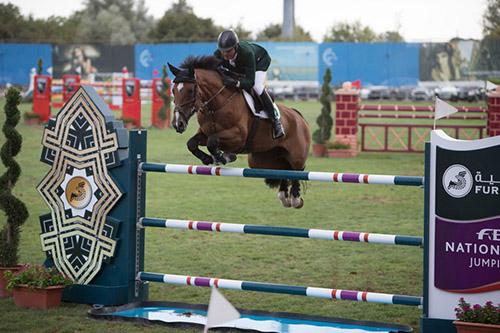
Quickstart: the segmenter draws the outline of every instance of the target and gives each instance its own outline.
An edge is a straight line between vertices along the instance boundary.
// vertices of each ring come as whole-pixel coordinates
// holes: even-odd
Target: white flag
[[[216,288],[212,288],[210,300],[208,307],[207,316],[207,321],[205,326],[204,333],[207,333],[209,328],[235,320],[240,318],[240,314],[234,307]]]
[[[435,108],[435,120],[445,117],[454,113],[458,111],[457,108],[456,108],[449,104],[436,97]]]
[[[486,81],[486,91],[488,91],[495,90],[497,87],[497,85],[489,81]]]

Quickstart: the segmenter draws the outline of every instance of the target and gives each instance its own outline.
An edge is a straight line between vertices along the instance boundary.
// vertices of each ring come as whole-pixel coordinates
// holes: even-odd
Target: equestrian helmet
[[[218,37],[218,49],[222,52],[227,51],[237,46],[239,42],[239,39],[236,33],[232,30],[226,30],[222,32],[221,32]]]

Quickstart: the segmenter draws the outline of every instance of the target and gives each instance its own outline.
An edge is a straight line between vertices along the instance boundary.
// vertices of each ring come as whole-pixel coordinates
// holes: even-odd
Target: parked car
[[[433,96],[432,92],[427,89],[423,87],[415,87],[411,92],[410,97],[412,101],[427,101],[431,100]]]
[[[443,86],[445,87],[436,88],[435,90],[436,96],[437,96],[441,99],[445,100],[456,101],[458,100],[458,89],[454,86]]]
[[[368,88],[369,90],[367,98],[373,100],[379,99],[388,100],[402,100],[406,99],[409,93],[408,87],[404,86],[398,88],[394,87],[382,86],[372,86]]]
[[[483,93],[481,88],[475,87],[462,87],[458,89],[458,99],[461,100],[471,102],[475,102],[482,99],[484,94]]]
[[[360,92],[360,97],[363,101],[364,100],[368,99],[370,91],[370,89],[366,88],[361,88],[359,94]]]
[[[390,94],[389,89],[389,87],[385,86],[372,86],[368,89],[370,90],[368,94],[368,99],[372,100],[383,99],[389,99]]]

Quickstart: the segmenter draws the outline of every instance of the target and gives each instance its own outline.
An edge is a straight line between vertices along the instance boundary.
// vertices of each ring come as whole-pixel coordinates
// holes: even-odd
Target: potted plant
[[[36,113],[32,112],[26,112],[23,114],[24,122],[27,125],[37,125],[41,123],[40,119],[40,115]]]
[[[455,307],[456,316],[458,320],[453,322],[457,330],[457,333],[487,333],[500,332],[500,303],[495,305],[492,301],[486,302],[484,306],[477,304],[472,306],[463,299],[465,298],[460,298],[457,309]]]
[[[5,121],[2,130],[6,138],[5,142],[1,148],[0,155],[2,161],[6,168],[4,174],[0,176],[0,209],[5,212],[6,219],[3,228],[0,232],[0,298],[9,297],[10,295],[6,289],[6,282],[3,278],[4,271],[18,271],[22,266],[18,265],[18,251],[20,230],[21,226],[28,217],[28,212],[23,202],[18,199],[12,194],[12,190],[20,175],[21,169],[19,165],[13,158],[20,152],[22,142],[22,138],[15,128],[19,121],[20,113],[18,108],[21,98],[19,91],[14,88],[9,88],[6,94],[6,103],[4,107],[5,115]]]
[[[8,283],[7,288],[13,291],[14,303],[18,306],[26,308],[46,309],[56,307],[60,305],[64,288],[73,283],[70,279],[61,274],[56,267],[52,267],[48,268],[42,265],[29,265],[16,274],[9,271],[5,272],[4,276]]]
[[[321,112],[316,121],[318,125],[318,129],[313,133],[313,156],[320,157],[325,155],[327,151],[325,144],[330,138],[331,134],[331,130],[333,125],[333,120],[331,116],[331,106],[332,94],[330,86],[331,76],[331,72],[329,68],[326,69],[323,79],[322,94],[320,100],[322,107]]]
[[[352,147],[347,143],[342,142],[338,141],[334,141],[332,142],[328,142],[326,146],[327,148],[327,153],[329,157],[335,158],[339,158],[352,157],[356,156],[356,151],[352,149]]]

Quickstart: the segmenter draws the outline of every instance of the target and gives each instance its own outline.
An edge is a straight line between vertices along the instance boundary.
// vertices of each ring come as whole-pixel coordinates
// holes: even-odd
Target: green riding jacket
[[[249,91],[253,88],[255,80],[255,71],[267,71],[271,62],[271,58],[265,49],[259,45],[249,42],[241,41],[237,49],[237,53],[235,61],[235,66],[230,65],[229,61],[224,60],[225,64],[231,69],[236,72],[245,75],[240,81],[240,87],[245,90]],[[217,57],[223,59],[221,52],[217,50],[213,53]]]

